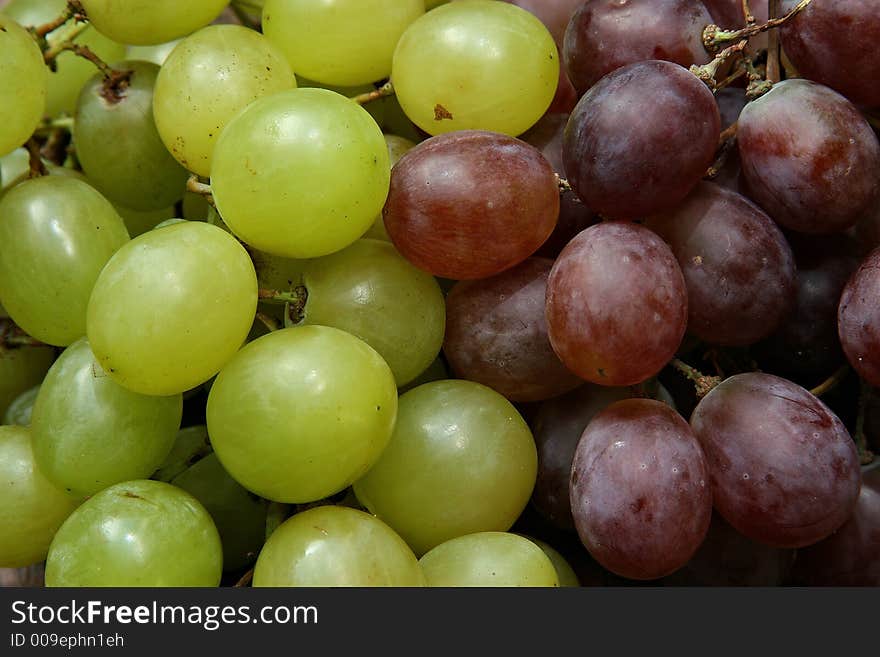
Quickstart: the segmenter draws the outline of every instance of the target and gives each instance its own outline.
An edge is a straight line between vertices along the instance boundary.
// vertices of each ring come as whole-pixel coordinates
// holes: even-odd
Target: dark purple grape
[[[546,313],[551,344],[565,365],[582,378],[603,385],[616,386],[637,384],[657,374],[674,355],[684,334],[687,320],[687,294],[684,278],[671,250],[657,235],[640,225],[623,222],[605,222],[586,229],[573,239],[556,260],[548,281]]]
[[[571,116],[564,135],[563,156],[566,174],[574,190],[589,208],[607,218],[634,219],[673,208],[681,202],[705,174],[714,158],[720,132],[720,114],[713,95],[697,77],[679,65],[661,61],[645,61],[623,67],[607,75],[582,97]]]
[[[749,194],[776,222],[789,229],[806,233],[824,234],[846,230],[872,210],[880,194],[880,143],[864,118],[853,104],[829,88],[804,79],[790,79],[778,84],[767,94],[746,106],[739,119],[738,143],[743,175],[748,186]]]
[[[682,204],[673,211],[652,217],[646,224],[670,245],[684,274],[688,295],[688,332],[709,343],[729,346],[753,344],[773,332],[781,323],[790,309],[795,291],[795,260],[782,232],[765,213],[743,196],[712,183],[701,182]]]
[[[742,0],[703,0],[703,3],[710,13],[715,24],[726,30],[730,30],[745,27],[746,23],[743,9]],[[750,0],[749,5],[757,24],[765,23],[768,19],[769,11],[769,5],[768,0]],[[750,46],[755,52],[767,47],[767,32],[750,37]]]
[[[722,127],[726,127],[731,125],[736,122],[747,103],[746,93],[744,89],[727,87],[716,92],[715,96],[719,109]]]
[[[559,213],[559,192],[553,169],[537,149],[522,141],[496,133],[481,131],[457,131],[428,139],[404,155],[393,168],[389,193],[383,213],[387,233],[401,254],[417,266],[437,276],[457,280],[486,278],[518,264],[534,253],[553,232]]]
[[[538,401],[559,395],[582,385],[583,381],[570,372],[557,357],[549,342],[544,311],[547,281],[553,262],[542,258],[530,258],[519,265],[491,278],[456,283],[447,297],[446,334],[443,349],[448,362],[458,377],[486,385],[513,401],[522,402]]]
[[[854,443],[843,424],[822,401],[792,382],[764,373],[745,373],[728,378],[703,398],[692,415],[691,424],[705,451],[709,466],[715,508],[737,531],[754,540],[779,547],[802,547],[822,540],[842,525],[852,511],[858,496],[860,481],[859,463]]]
[[[654,579],[668,575],[687,563],[704,539],[711,519],[712,502],[705,457],[689,425],[669,406],[654,400],[639,399],[618,402],[599,413],[588,425],[576,449],[571,474],[571,508],[579,536],[594,558],[614,573],[633,579]]]
[[[714,21],[702,3],[691,0],[591,0],[582,3],[572,17],[566,30],[563,48],[563,60],[573,85],[580,94],[584,93],[605,75],[625,65],[647,60],[665,60],[687,67],[708,62],[711,58],[703,45],[702,34],[705,27]]]
[[[559,46],[562,46],[565,30],[573,13],[585,0],[504,0],[509,3],[520,7],[535,15],[548,29]]]
[[[854,227],[853,231],[853,235],[856,241],[856,249],[858,254],[863,257],[868,255],[872,251],[880,246],[880,202],[878,202],[873,210]]]
[[[861,377],[873,386],[880,386],[880,302],[880,249],[875,249],[863,262],[847,283],[840,298],[838,313],[838,331],[841,344],[848,360]]]
[[[828,0],[821,2],[812,2],[780,30],[782,44],[786,54],[802,76],[834,88],[855,103],[875,108],[880,106],[880,71],[876,59],[876,49],[880,36],[880,8],[875,0]],[[797,4],[797,0],[782,0],[782,10],[787,13]]]

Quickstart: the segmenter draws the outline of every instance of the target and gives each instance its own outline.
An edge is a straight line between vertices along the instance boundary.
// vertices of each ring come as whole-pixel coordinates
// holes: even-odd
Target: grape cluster
[[[47,586],[579,586],[650,582],[666,585],[880,585],[880,482],[870,450],[880,443],[880,73],[871,50],[880,36],[880,10],[868,0],[257,0],[0,0],[0,569],[43,567]]]

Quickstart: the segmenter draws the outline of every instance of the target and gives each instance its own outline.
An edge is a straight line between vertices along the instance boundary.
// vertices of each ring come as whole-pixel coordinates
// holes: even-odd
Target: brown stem
[[[35,138],[31,137],[25,145],[29,155],[29,171],[28,178],[34,178],[49,174],[41,158],[41,146]]]
[[[79,22],[87,20],[86,13],[79,0],[69,0],[61,15],[55,19],[39,26],[32,28],[32,32],[39,37],[43,37],[64,25],[68,21],[72,18]]]
[[[747,70],[744,64],[740,62],[735,71],[719,82],[715,86],[715,91],[717,91],[725,88],[746,74]]]
[[[722,382],[722,378],[718,376],[708,376],[691,366],[677,358],[670,361],[672,366],[695,384],[697,397],[701,399],[707,395],[713,389]]]
[[[56,128],[51,131],[43,148],[46,157],[52,162],[57,165],[62,166],[67,156],[67,146],[69,145],[71,137],[70,132],[61,128]]]
[[[778,30],[772,30],[768,36],[768,46],[767,65],[766,69],[767,75],[767,80],[771,83],[775,84],[781,81],[780,50],[780,42]],[[773,19],[777,17],[780,11],[781,0],[769,0],[769,18]]]
[[[734,122],[730,126],[720,133],[718,150],[714,161],[712,165],[708,170],[705,177],[711,179],[717,177],[726,162],[730,152],[735,145],[738,126],[738,122]]]
[[[747,25],[755,24],[756,19],[750,8],[749,4],[749,0],[742,0],[742,8],[745,21]]]
[[[748,44],[748,40],[744,39],[739,42],[726,48],[717,54],[713,60],[707,64],[700,66],[692,65],[689,70],[713,90],[717,90],[718,86],[715,78],[720,68],[728,59],[744,50]]]
[[[278,330],[281,328],[280,322],[276,319],[265,314],[266,313],[258,312],[256,314],[256,319],[262,323],[270,332]]]
[[[350,99],[362,105],[389,96],[394,95],[395,92],[392,83],[389,81],[374,91],[361,94]]]
[[[200,181],[198,175],[192,174],[187,181],[186,187],[187,191],[203,196],[212,207],[216,207],[213,197],[212,190],[209,184],[204,183]]]
[[[848,364],[844,364],[823,382],[810,390],[810,393],[818,397],[835,388],[847,375],[850,369]]]
[[[27,334],[10,319],[0,319],[0,351],[4,348],[29,347],[42,347],[49,346]]]
[[[97,67],[104,77],[104,84],[100,95],[113,105],[118,102],[124,97],[123,92],[129,86],[133,70],[116,70],[103,61],[98,55],[87,46],[81,45],[69,39],[53,46],[44,52],[44,61],[52,70],[56,70],[56,59],[62,52],[69,51],[91,62]]]
[[[254,568],[251,568],[238,580],[234,586],[234,588],[241,588],[246,587],[252,582],[254,574]]]
[[[777,18],[771,18],[764,24],[752,24],[738,30],[722,30],[716,25],[708,25],[703,32],[703,43],[706,48],[712,51],[727,43],[749,38],[763,32],[782,26],[810,4],[812,0],[801,0],[798,4],[784,16]]]
[[[572,192],[572,187],[568,180],[558,175],[560,174],[555,174],[555,176],[560,192]]]
[[[858,412],[854,437],[861,465],[866,465],[872,462],[874,458],[873,453],[867,448],[867,440],[864,428],[867,403],[868,397],[872,394],[871,387],[865,382],[861,380],[861,386],[858,404]]]

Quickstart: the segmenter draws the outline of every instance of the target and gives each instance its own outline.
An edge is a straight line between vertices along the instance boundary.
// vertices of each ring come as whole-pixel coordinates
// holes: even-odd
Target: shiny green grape
[[[49,74],[48,90],[45,114],[52,117],[62,113],[73,114],[79,93],[86,81],[95,74],[95,65],[71,52],[61,52],[56,59],[56,71]],[[64,10],[68,0],[13,0],[1,11],[24,26],[33,27],[47,23],[57,18]],[[105,62],[114,62],[125,57],[125,46],[108,38],[90,26],[76,37],[77,44],[87,47]],[[72,19],[48,35],[47,41],[50,47],[64,40],[77,23]]]
[[[543,541],[527,536],[526,538],[536,544],[545,554],[549,558],[555,569],[558,577],[560,587],[580,587],[580,582],[573,568],[563,556],[554,548],[547,543]]]
[[[446,380],[426,384],[401,395],[396,427],[391,441],[376,465],[353,486],[358,499],[371,511],[397,531],[419,555],[444,542],[466,534],[487,531],[507,531],[526,506],[535,483],[537,470],[536,448],[529,428],[511,403],[491,389],[473,382]]]
[[[215,454],[209,454],[173,479],[171,483],[195,496],[211,515],[219,532],[223,546],[224,570],[233,571],[243,568],[255,561],[265,540],[266,528],[267,503],[249,492],[229,476]]]
[[[114,203],[115,209],[122,218],[131,237],[133,238],[151,230],[164,221],[175,217],[176,213],[176,208],[172,206],[155,210],[141,211],[131,209]]]
[[[246,251],[232,236],[217,228],[201,222],[185,222],[145,233],[122,248],[107,264],[96,283],[88,306],[87,333],[92,348],[103,368],[117,383],[135,392],[151,395],[173,395],[196,387],[215,375],[242,345],[251,327],[257,303],[257,282],[252,263]]]
[[[329,90],[350,98],[354,98],[362,94],[374,92],[376,90],[376,86],[372,84],[365,84],[353,86],[345,86],[331,85],[317,82],[300,76],[296,76],[297,83],[297,87],[302,88],[321,88]],[[364,105],[364,107],[380,127],[382,126],[385,118],[385,103],[377,101],[373,101]]]
[[[142,46],[130,45],[126,47],[125,55],[125,59],[130,60],[137,60],[150,62],[162,66],[170,54],[181,40],[179,39],[174,40],[159,44]]]
[[[33,412],[32,428],[34,453],[39,467],[45,476],[58,486],[81,496],[91,495],[116,483],[148,477],[158,468],[170,451],[175,440],[182,416],[182,399],[180,395],[165,397],[140,395],[123,388],[106,375],[94,356],[87,341],[84,337],[66,349],[51,368],[44,381]]]
[[[227,125],[216,145],[211,173],[211,184],[218,210],[232,231],[241,239],[258,250],[290,258],[305,258],[326,255],[348,246],[366,232],[383,206],[389,189],[390,171],[388,152],[381,131],[367,112],[357,104],[331,91],[320,89],[295,89],[255,101]]]
[[[414,553],[397,534],[380,520],[361,511],[339,506],[321,506],[300,513],[287,520],[274,531],[260,553],[254,573],[253,587],[419,587],[425,585],[425,579]]]
[[[111,201],[139,211],[157,210],[173,204],[182,198],[188,174],[175,160],[162,143],[153,120],[152,104],[159,67],[153,63],[136,61],[119,63],[118,68],[133,71],[128,88],[119,102],[109,102],[104,95],[104,78],[99,75],[92,78],[83,89],[77,106],[74,141],[78,158],[89,181]]]
[[[331,326],[344,330],[365,341],[383,357],[393,372],[398,386],[404,385],[423,372],[437,356],[442,346],[445,329],[445,301],[439,286],[433,276],[418,269],[402,257],[390,243],[377,240],[362,239],[341,251],[312,261],[304,267],[303,283],[308,293],[308,299],[304,309],[303,323]]]
[[[537,122],[550,105],[558,85],[559,67],[557,47],[548,29],[530,13],[513,5],[492,0],[466,0],[439,7],[413,23],[400,40],[394,55],[392,78],[398,100],[409,118],[422,129],[433,135],[459,130],[472,129],[489,130],[515,136],[524,132]]]
[[[40,384],[55,359],[55,350],[48,347],[37,347],[27,346],[10,348],[0,345],[0,415],[5,414],[10,405],[24,392]]]
[[[172,155],[186,168],[202,176],[209,176],[215,143],[229,120],[256,99],[296,87],[293,72],[281,52],[259,32],[237,25],[210,25],[184,39],[172,52],[163,65],[156,84],[153,109],[159,134]]]
[[[207,406],[207,422],[212,444],[223,466],[239,483],[260,496],[277,502],[302,503],[319,500],[346,488],[374,464],[391,437],[397,410],[397,394],[393,376],[386,362],[367,344],[342,330],[321,326],[305,326],[274,331],[248,344],[222,370],[211,389]]]
[[[60,526],[75,508],[75,501],[43,476],[36,467],[31,446],[30,428],[18,426],[0,426],[0,568],[24,567],[44,561],[53,537]]]
[[[0,425],[9,425],[30,426],[33,408],[35,401],[40,389],[39,384],[22,393],[12,401],[2,418]]]
[[[0,14],[0,51],[3,59],[0,68],[0,155],[5,155],[26,142],[44,115],[48,88],[48,73],[40,49],[31,35],[10,17]]]
[[[170,452],[151,478],[169,483],[177,476],[182,473],[194,463],[212,452],[206,425],[197,425],[180,429]]]
[[[146,480],[137,480],[117,484],[100,492],[85,502],[69,516],[52,540],[46,564],[46,586],[51,587],[217,587],[222,573],[222,547],[217,530],[209,514],[195,498],[185,491],[166,483]]]
[[[51,345],[66,346],[86,334],[86,310],[91,292],[101,270],[115,252],[130,240],[125,225],[111,204],[94,188],[78,179],[61,176],[43,176],[22,183],[7,191],[0,202],[0,297],[13,320],[34,338]]]
[[[514,534],[499,532],[484,532],[462,536],[445,542],[432,549],[419,560],[429,586],[435,587],[559,587],[559,579],[554,565],[541,548],[528,539]]]
[[[186,35],[212,22],[221,12],[229,0],[157,0],[82,0],[82,4],[85,9],[91,23],[101,32],[117,42],[138,45],[152,45],[164,43]]]
[[[392,167],[396,164],[403,155],[416,146],[416,143],[406,138],[395,135],[384,134],[389,153],[390,163]],[[389,242],[391,241],[384,224],[384,218],[380,213],[364,237],[379,239]]]
[[[390,75],[392,59],[395,46],[407,27],[425,12],[423,0],[267,0],[263,9],[262,22],[264,32],[284,53],[294,71],[308,78],[327,84],[350,86],[377,81]]]

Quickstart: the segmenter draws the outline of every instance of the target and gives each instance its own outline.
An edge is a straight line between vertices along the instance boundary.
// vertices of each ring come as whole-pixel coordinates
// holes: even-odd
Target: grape
[[[183,196],[187,173],[171,156],[160,139],[153,120],[152,103],[159,66],[146,62],[121,62],[117,67],[134,72],[121,100],[113,102],[107,100],[103,76],[96,75],[84,86],[77,105],[74,141],[78,158],[89,181],[110,200],[139,211],[157,210],[173,204]]]
[[[173,445],[182,418],[182,399],[180,395],[169,397],[153,397],[134,393],[120,386],[104,373],[95,358],[87,341],[84,337],[66,349],[47,374],[34,408],[32,429],[34,454],[41,472],[56,485],[80,496],[88,496],[119,482],[148,477],[159,467]]]
[[[355,103],[333,92],[319,89],[298,89],[278,93],[254,102],[227,125],[215,147],[211,173],[211,182],[217,207],[224,220],[238,237],[261,251],[290,258],[316,257],[334,252],[352,243],[366,231],[381,209],[387,195],[390,173],[388,151],[380,130],[368,113]]]
[[[374,84],[366,84],[351,86],[340,86],[321,83],[299,76],[295,76],[298,88],[321,88],[329,90],[352,99],[363,94],[375,92],[377,88]],[[382,126],[385,118],[386,103],[377,101],[371,101],[363,106],[373,118],[377,125]]]
[[[69,52],[61,52],[55,60],[57,71],[49,73],[45,115],[55,116],[64,112],[74,114],[79,92],[88,79],[96,72],[92,63]],[[38,26],[56,19],[64,10],[68,0],[13,0],[1,11],[23,26]],[[75,39],[77,44],[87,47],[105,62],[117,61],[125,56],[125,46],[111,40],[90,26]],[[64,36],[65,32],[75,24],[72,19],[57,30],[47,35],[47,41],[50,46],[56,45]]]
[[[132,238],[139,236],[146,232],[150,231],[162,222],[175,217],[176,213],[176,208],[172,206],[155,210],[140,211],[114,204],[114,207],[123,220],[129,233]]]
[[[257,284],[253,266],[247,253],[233,237],[215,227],[198,222],[186,222],[147,233],[128,243],[109,261],[95,284],[88,307],[88,338],[96,357],[107,374],[116,382],[134,392],[152,395],[172,395],[183,392],[203,383],[220,370],[242,345],[251,327],[257,303]]]
[[[215,454],[210,454],[174,478],[171,483],[194,496],[210,514],[218,530],[223,547],[223,558],[224,570],[233,571],[246,567],[255,560],[265,539],[267,506],[266,502],[254,496],[232,479],[223,468]]]
[[[880,293],[880,249],[874,251],[864,260],[859,268],[849,279],[840,297],[838,313],[838,329],[841,344],[848,360],[861,377],[874,386],[880,386],[880,309],[875,301]]]
[[[391,167],[395,165],[403,155],[416,146],[416,143],[408,139],[394,135],[386,134],[384,136],[388,148]],[[391,240],[385,228],[383,216],[380,214],[376,219],[370,229],[365,233],[364,237],[383,240],[390,242]]]
[[[721,126],[726,127],[731,125],[737,121],[741,113],[748,101],[745,90],[731,87],[727,87],[717,91],[715,95],[719,110],[721,121]]]
[[[607,74],[623,66],[644,60],[663,60],[677,63],[686,68],[695,64],[706,64],[711,58],[702,43],[702,30],[714,21],[702,2],[686,0],[593,0],[581,3],[566,29],[563,53],[565,66],[571,80],[579,94],[583,94]]]
[[[445,542],[429,551],[420,560],[428,585],[435,587],[559,587],[559,578],[553,564],[540,547],[527,538],[503,532],[481,532],[455,538]]]
[[[90,21],[96,29],[117,42],[138,45],[151,45],[160,44],[186,35],[212,22],[227,4],[230,0],[192,0],[182,3],[177,0],[127,0],[123,4],[116,0],[83,0],[82,4],[85,9]]]
[[[153,474],[151,478],[161,481],[169,482],[182,473],[201,458],[209,455],[212,451],[209,441],[207,427],[203,425],[194,425],[179,430],[171,449],[163,462]]]
[[[437,276],[458,280],[484,278],[501,272],[521,262],[537,250],[552,232],[558,215],[559,195],[553,170],[537,149],[511,137],[483,131],[463,131],[432,138],[422,143],[402,157],[392,171],[390,192],[383,212],[385,226],[395,246],[413,264]]]
[[[855,106],[831,89],[803,79],[790,79],[778,84],[768,93],[747,105],[740,116],[737,140],[743,173],[750,195],[776,222],[789,229],[807,233],[831,233],[847,229],[873,209],[880,194],[880,142]]]
[[[578,7],[583,4],[584,0],[504,0],[528,11],[536,16],[547,27],[557,44],[561,49],[565,31],[571,17]]]
[[[133,45],[128,45],[125,50],[125,59],[151,62],[160,66],[164,64],[168,57],[181,40],[177,39],[160,44],[143,46]]]
[[[650,219],[646,225],[658,234],[670,245],[684,274],[688,295],[688,332],[711,344],[732,345],[750,345],[769,335],[781,324],[790,310],[796,291],[796,274],[794,257],[784,235],[767,215],[743,196],[711,183],[701,182],[679,208]]]
[[[171,154],[186,168],[202,176],[210,175],[214,147],[222,130],[237,113],[256,99],[296,87],[293,73],[282,52],[258,32],[238,25],[213,25],[204,28],[183,40],[166,59],[156,81],[153,110],[159,135]]]
[[[455,285],[447,297],[447,319],[444,352],[452,368],[458,376],[491,387],[512,401],[537,401],[556,396],[581,385],[583,381],[567,370],[553,351],[549,341],[544,310],[547,281],[553,262],[542,258],[530,258],[516,267],[488,279],[461,282]]]
[[[11,348],[0,344],[0,413],[5,414],[10,406],[17,397],[40,383],[54,360],[55,354],[53,348],[43,347],[32,347],[28,346]],[[0,328],[3,328],[4,321],[0,321]]]
[[[471,0],[442,6],[415,21],[402,36],[394,53],[392,75],[397,98],[409,119],[431,135],[466,129],[490,130],[514,136],[526,131],[542,116],[552,102],[559,78],[558,52],[552,36],[536,17],[513,5],[487,0]]]
[[[437,356],[442,346],[446,316],[443,295],[435,279],[412,265],[399,255],[390,243],[362,238],[342,251],[313,261],[304,268],[303,283],[308,292],[308,300],[305,306],[303,324],[331,326],[349,332],[373,347],[390,367],[398,386],[404,385],[424,371]]]
[[[66,346],[86,334],[86,310],[90,294],[101,270],[114,253],[128,241],[128,234],[122,220],[108,201],[91,186],[79,180],[58,176],[44,176],[20,184],[6,193],[0,203],[0,297],[10,315],[21,328],[40,341],[57,346]]]
[[[723,29],[735,29],[745,27],[746,23],[743,7],[742,0],[702,0],[711,15],[713,22]],[[769,0],[749,0],[749,9],[759,25],[765,23],[769,18]],[[754,36],[749,39],[750,50],[757,52],[768,47],[768,40],[767,31]],[[778,12],[776,16],[781,16],[785,12]]]
[[[880,72],[873,62],[876,42],[880,39],[880,15],[873,0],[838,0],[834,2],[816,2],[809,5],[780,30],[781,40],[786,54],[802,76],[832,87],[855,103],[874,108],[880,107]],[[790,11],[797,3],[793,0],[783,0],[780,7],[784,13]]]
[[[30,426],[33,408],[37,396],[39,392],[40,386],[38,385],[22,393],[17,397],[13,401],[8,407],[4,416],[3,415],[1,425],[11,425]]]
[[[6,568],[21,567],[41,562],[46,557],[52,537],[67,517],[75,508],[74,500],[44,477],[36,467],[31,446],[31,434],[28,428],[16,426],[0,426],[0,515],[0,567]]]
[[[535,481],[536,451],[530,431],[515,408],[501,395],[482,385],[465,381],[438,381],[423,385],[401,396],[396,426],[390,443],[372,469],[354,485],[355,494],[366,507],[400,534],[419,556],[448,539],[479,531],[507,531],[526,506]]]
[[[634,385],[658,373],[673,356],[678,348],[685,331],[688,308],[685,280],[671,250],[660,238],[644,227],[622,222],[607,222],[586,229],[571,241],[556,260],[548,281],[546,312],[550,340],[554,350],[569,369],[588,381],[611,386]]]
[[[214,587],[219,585],[222,569],[222,550],[219,536],[209,514],[194,497],[180,489],[162,482],[137,480],[117,484],[100,492],[85,502],[69,516],[52,540],[46,564],[46,586],[51,587]]]
[[[220,461],[234,479],[258,495],[277,502],[312,502],[341,491],[373,466],[390,439],[397,411],[397,397],[393,374],[377,352],[362,341],[338,329],[321,326],[305,326],[275,331],[248,344],[221,372],[210,391],[207,409],[207,423],[212,443]]]
[[[577,574],[565,558],[554,548],[545,542],[531,537],[525,536],[540,548],[550,560],[556,571],[560,587],[580,587],[580,583]]]
[[[820,400],[792,382],[764,373],[748,373],[730,377],[704,397],[692,415],[691,424],[703,447],[709,464],[715,508],[735,529],[749,538],[778,547],[801,547],[821,540],[840,527],[852,511],[859,492],[859,466],[855,446],[842,423]]]
[[[3,54],[3,66],[0,70],[0,155],[5,155],[26,142],[40,121],[45,111],[48,85],[48,73],[40,50],[32,36],[10,17],[0,14],[0,50]]]
[[[415,555],[399,536],[380,520],[358,510],[335,506],[322,506],[297,514],[280,525],[267,541],[258,559],[253,580],[253,587],[419,587],[425,585],[425,577]]]
[[[450,373],[443,358],[438,357],[418,376],[407,384],[399,387],[399,394],[402,394],[423,384],[450,378]]]
[[[606,568],[619,575],[634,579],[654,579],[670,574],[688,562],[704,539],[711,519],[712,501],[706,460],[691,428],[673,409],[655,400],[636,399],[617,402],[596,415],[587,427],[577,447],[572,465],[570,498],[573,516],[579,536],[594,558]]]
[[[571,116],[564,135],[563,155],[566,173],[575,192],[594,211],[608,218],[631,219],[672,209],[682,201],[703,176],[713,160],[720,132],[720,115],[713,95],[697,77],[676,64],[660,61],[643,61],[620,68],[606,76],[582,97]]]
[[[297,73],[323,83],[350,86],[377,81],[390,75],[394,49],[406,28],[425,12],[424,2],[416,0],[267,0],[263,10],[263,29],[267,38],[281,49],[292,67]]]

